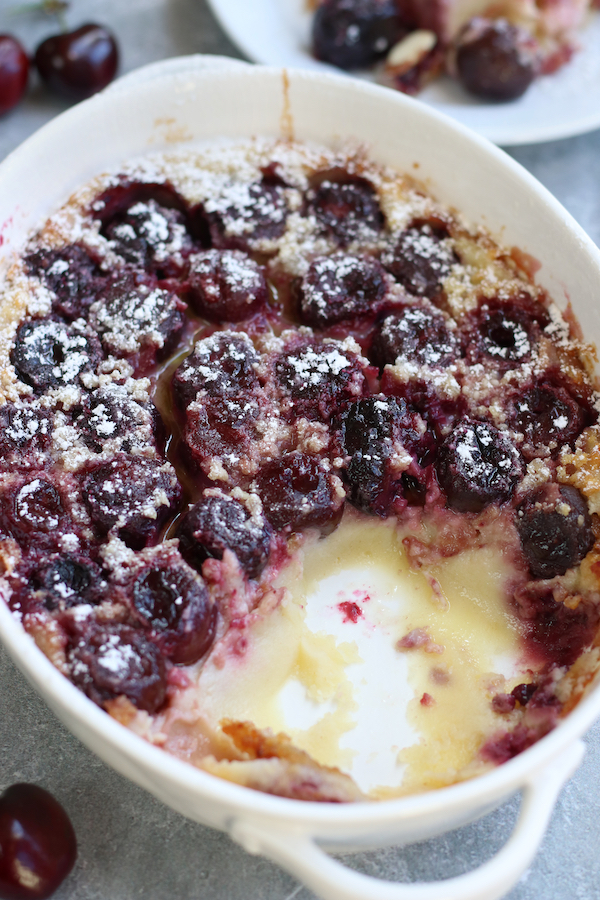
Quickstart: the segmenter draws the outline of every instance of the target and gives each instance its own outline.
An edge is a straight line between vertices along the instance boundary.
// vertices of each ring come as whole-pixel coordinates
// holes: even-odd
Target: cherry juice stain
[[[337,607],[343,614],[345,622],[351,622],[356,623],[359,617],[363,617],[363,611],[357,603],[350,601],[345,601],[337,604]]]

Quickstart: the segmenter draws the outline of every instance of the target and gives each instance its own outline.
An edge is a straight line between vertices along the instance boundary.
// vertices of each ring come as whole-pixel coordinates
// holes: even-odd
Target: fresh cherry
[[[510,24],[505,19],[491,20],[477,17],[470,21],[458,38],[456,52],[456,67],[459,79],[468,91],[483,99],[498,102],[512,100],[522,96],[536,77],[539,59],[539,47],[531,34],[523,29]]]
[[[41,787],[31,784],[20,783],[10,786],[0,797],[0,897],[4,900],[44,900],[52,895],[71,871],[76,860],[77,846],[74,830],[65,810],[53,796]]]
[[[35,63],[42,80],[54,91],[73,100],[82,100],[103,89],[114,79],[118,65],[118,47],[115,39],[109,30],[100,25],[89,23],[71,32],[52,36],[44,40],[38,47],[35,54]]]
[[[12,109],[18,104],[26,89],[28,80],[29,64],[29,59],[20,43],[11,35],[1,34],[0,39],[0,116]]]

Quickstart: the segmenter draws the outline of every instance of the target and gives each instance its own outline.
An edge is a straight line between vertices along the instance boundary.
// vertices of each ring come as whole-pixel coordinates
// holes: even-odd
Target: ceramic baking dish
[[[0,265],[8,265],[29,234],[79,186],[97,174],[145,152],[192,146],[196,140],[269,136],[331,144],[347,138],[367,145],[372,158],[402,171],[415,171],[439,200],[460,210],[472,224],[483,224],[505,244],[515,245],[541,262],[537,278],[560,305],[570,301],[587,338],[600,342],[600,307],[593,304],[600,275],[600,253],[578,225],[542,186],[504,153],[451,120],[406,97],[381,88],[334,75],[227,64],[208,66],[206,58],[193,57],[154,65],[58,117],[21,146],[0,167]],[[303,802],[262,794],[215,778],[163,753],[117,723],[85,697],[55,669],[0,602],[0,636],[19,667],[66,725],[107,763],[189,818],[226,831],[250,853],[261,853],[280,863],[325,900],[492,900],[505,894],[529,865],[541,841],[559,791],[581,761],[584,750],[580,737],[600,713],[600,684],[595,687],[554,731],[513,760],[478,778],[424,794],[381,802],[340,805]],[[457,827],[484,815],[519,790],[524,794],[516,830],[497,856],[474,872],[436,884],[396,884],[381,882],[350,870],[324,852],[411,843]]]

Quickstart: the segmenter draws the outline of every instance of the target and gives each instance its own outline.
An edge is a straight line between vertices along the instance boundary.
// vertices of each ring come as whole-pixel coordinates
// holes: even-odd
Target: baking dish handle
[[[538,774],[531,777],[522,789],[523,795],[520,815],[511,837],[495,857],[472,872],[440,882],[403,884],[379,880],[347,868],[343,863],[328,856],[310,836],[279,826],[271,830],[267,827],[236,820],[230,829],[231,836],[249,852],[266,856],[289,871],[324,900],[497,900],[506,894],[530,865],[541,843],[558,796],[563,786],[581,763],[585,749],[582,741],[577,741]]]

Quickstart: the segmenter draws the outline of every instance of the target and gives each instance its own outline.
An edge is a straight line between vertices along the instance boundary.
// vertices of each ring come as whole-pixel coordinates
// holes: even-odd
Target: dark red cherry
[[[394,502],[402,493],[401,480],[407,465],[400,471],[394,471],[391,460],[395,452],[409,453],[418,455],[426,433],[421,417],[411,412],[402,398],[376,396],[362,399],[349,405],[342,413],[337,423],[337,438],[341,455],[349,458],[343,474],[349,489],[349,498],[353,505],[369,514],[388,515]],[[417,493],[417,484],[409,482],[409,493]]]
[[[17,532],[22,535],[34,535],[40,532],[45,533],[51,533],[56,531],[62,523],[65,513],[60,494],[54,485],[45,477],[39,476],[31,478],[20,486],[14,496],[13,507],[10,516]]]
[[[522,474],[522,466],[519,455],[509,438],[487,423],[464,419],[451,433],[439,450],[436,467],[439,482],[446,495],[449,507],[459,512],[479,512],[489,504],[506,502],[512,495],[515,486]]]
[[[285,193],[285,185],[276,177],[265,176],[260,182],[249,183],[238,181],[232,181],[223,187],[221,195],[215,197],[205,203],[202,213],[206,220],[212,245],[219,249],[240,249],[246,251],[255,247],[257,243],[280,238],[285,229],[288,213],[288,208]]]
[[[133,604],[142,621],[149,627],[151,636],[165,656],[175,664],[190,665],[198,661],[208,650],[214,641],[217,618],[217,608],[201,578],[184,564],[180,562],[179,566],[169,565],[154,565],[142,571],[133,584],[132,593]]]
[[[293,417],[304,416],[310,419],[322,419],[328,423],[344,404],[361,396],[365,390],[365,377],[356,354],[345,349],[341,343],[334,341],[305,343],[280,355],[275,362],[275,374],[283,393],[289,395],[289,415]]]
[[[554,599],[553,584],[543,581],[530,581],[516,590],[514,596],[514,610],[522,622],[525,638],[537,655],[552,667],[572,665],[585,649],[593,644],[598,628],[600,612],[596,603],[590,598],[575,597],[565,598],[566,602]],[[552,690],[539,687],[527,701],[533,708],[540,708],[557,702]]]
[[[135,275],[127,273],[117,277],[90,310],[90,323],[100,336],[105,351],[117,357],[133,359],[138,374],[144,373],[158,360],[167,356],[176,344],[185,324],[184,305],[176,295],[147,283],[139,282]]]
[[[188,452],[194,462],[201,467],[204,461],[212,457],[218,457],[227,469],[242,458],[250,455],[252,441],[258,437],[258,423],[263,419],[261,405],[255,397],[209,397],[198,400],[187,409],[184,441]]]
[[[46,454],[51,446],[52,422],[52,417],[46,410],[24,404],[7,403],[0,407],[0,457],[5,459],[9,457],[22,464],[32,461],[41,454]]]
[[[11,360],[20,379],[27,384],[33,387],[38,394],[52,388],[56,388],[78,383],[81,373],[94,371],[101,358],[101,352],[96,336],[79,321],[69,325],[53,317],[48,317],[43,319],[26,319],[18,328],[11,354]]]
[[[83,246],[73,244],[57,250],[47,250],[41,249],[25,257],[24,262],[29,273],[38,276],[49,290],[55,295],[52,302],[53,311],[62,318],[71,321],[87,314],[89,307],[95,300],[101,290],[105,287],[108,277],[101,269]]]
[[[61,804],[47,791],[37,785],[20,783],[10,786],[0,797],[0,897],[4,900],[44,900],[52,895],[72,870],[77,856],[77,844],[74,830],[69,818]]]
[[[159,648],[142,633],[131,626],[111,623],[105,624],[92,623],[80,634],[73,637],[67,656],[72,681],[94,702],[102,706],[108,701],[124,695],[139,709],[155,714],[162,706],[166,696],[166,676],[165,663]]]
[[[592,424],[593,416],[574,399],[564,387],[543,379],[513,401],[513,420],[515,429],[523,434],[524,440],[521,450],[526,459],[530,459],[539,456],[555,455],[564,444],[571,444],[587,425]]]
[[[474,332],[465,331],[467,361],[472,364],[484,361],[491,361],[503,370],[528,361],[540,330],[547,320],[547,314],[541,304],[535,310],[529,302],[516,300],[499,301],[495,299],[483,302],[477,311],[467,316],[467,322],[474,322],[475,326]]]
[[[223,396],[234,397],[250,391],[258,385],[256,370],[260,358],[250,339],[243,333],[225,331],[216,333],[197,342],[193,351],[177,369],[173,378],[173,388],[176,400],[181,408],[186,408],[201,392],[211,396]]]
[[[267,563],[270,545],[271,531],[263,515],[258,512],[251,513],[242,502],[226,494],[205,494],[179,521],[176,535],[179,539],[180,551],[189,564],[200,571],[203,563],[207,558],[222,559],[224,551],[228,549],[235,554],[241,566],[250,578],[258,578]]]
[[[186,217],[179,209],[164,207],[152,198],[145,200],[138,200],[123,212],[115,215],[100,231],[110,242],[115,252],[132,265],[145,270],[157,272],[159,277],[176,277],[181,271],[183,264],[182,252],[185,256],[192,248],[192,241],[187,229]]]
[[[367,67],[384,57],[392,46],[405,34],[406,29],[393,0],[324,0],[318,7],[313,20],[312,37],[314,55],[319,59],[344,69]]]
[[[511,692],[512,697],[522,705],[520,706],[526,706],[529,701],[538,688],[538,685],[533,683],[521,683],[514,688]]]
[[[294,288],[297,298],[300,319],[303,323],[317,328],[321,328],[357,316],[376,313],[384,300],[387,288],[385,274],[379,262],[373,258],[363,258],[341,253],[330,256],[318,257],[311,264],[306,274]]]
[[[546,483],[530,494],[518,505],[516,523],[525,557],[533,578],[549,579],[563,574],[581,561],[595,543],[587,503],[578,490],[570,485],[561,485]]]
[[[160,437],[162,426],[158,412],[151,402],[136,402],[125,386],[112,382],[95,390],[84,400],[81,411],[74,421],[87,446],[96,452],[101,452],[105,449],[115,453],[121,451],[128,453],[134,451],[143,452],[157,444],[157,433]]]
[[[433,299],[442,291],[442,283],[449,274],[452,266],[457,262],[457,258],[450,246],[444,242],[448,235],[444,229],[427,222],[413,225],[399,235],[394,246],[384,252],[381,258],[382,264],[409,293]]]
[[[62,554],[49,561],[45,562],[33,572],[29,580],[30,590],[34,592],[36,600],[50,611],[86,604],[99,602],[99,595],[97,589],[101,582],[100,574],[97,566],[87,559]]]
[[[52,36],[44,40],[38,47],[35,54],[35,63],[42,80],[54,91],[72,100],[82,100],[103,89],[114,79],[118,65],[118,50],[115,38],[107,28],[92,23],[84,25],[72,32]]]
[[[27,87],[29,67],[29,59],[20,43],[13,37],[3,33],[0,37],[0,116],[14,108],[19,102]]]
[[[441,313],[434,309],[410,305],[399,312],[385,318],[375,336],[370,356],[381,367],[394,364],[399,357],[401,361],[434,367],[444,367],[455,361],[459,354],[458,342],[453,332],[448,328],[447,321]]]
[[[456,54],[456,67],[459,80],[468,91],[482,99],[499,102],[516,99],[524,94],[536,76],[539,66],[539,45],[529,32],[510,24],[506,19],[490,20],[478,17],[470,21],[457,39]]]
[[[324,178],[316,189],[309,192],[309,208],[326,233],[344,247],[355,240],[371,241],[376,240],[384,225],[384,217],[381,210],[376,192],[372,184],[363,178],[346,176],[347,180],[339,181]]]
[[[339,492],[331,474],[319,459],[298,452],[293,452],[265,464],[260,470],[256,480],[257,491],[262,501],[265,516],[275,530],[297,531],[310,527],[317,527],[326,532],[333,530],[339,522],[343,512],[344,498],[343,492]]]
[[[266,303],[268,295],[267,285],[261,268],[246,254],[238,250],[219,250],[213,249],[192,255],[189,260],[190,266],[187,280],[189,287],[186,298],[195,311],[204,318],[211,321],[237,322],[247,318],[259,310]]]
[[[180,490],[174,471],[170,465],[157,460],[122,456],[96,468],[84,478],[83,497],[89,511],[92,521],[100,533],[105,534],[115,527],[120,537],[134,549],[139,549],[158,535],[165,520],[179,499]]]

